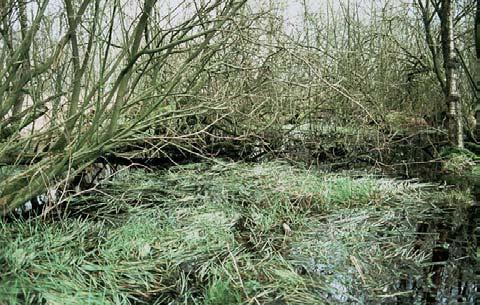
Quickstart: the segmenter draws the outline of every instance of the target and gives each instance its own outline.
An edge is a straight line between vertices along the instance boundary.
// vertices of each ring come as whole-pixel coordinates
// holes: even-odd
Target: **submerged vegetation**
[[[212,163],[198,163],[152,172],[141,169],[126,171],[101,185],[98,190],[71,198],[67,209],[62,208],[53,219],[40,219],[2,221],[0,225],[1,246],[0,268],[5,271],[0,279],[0,304],[7,304],[186,304],[332,304],[357,300],[378,304],[406,293],[397,285],[407,273],[422,278],[422,270],[430,266],[432,248],[442,244],[436,232],[427,232],[419,239],[417,224],[448,207],[460,210],[467,207],[471,201],[468,193],[412,181],[401,181],[362,172],[327,173],[276,162],[251,164],[216,161]],[[459,230],[461,225],[452,221],[451,232]]]

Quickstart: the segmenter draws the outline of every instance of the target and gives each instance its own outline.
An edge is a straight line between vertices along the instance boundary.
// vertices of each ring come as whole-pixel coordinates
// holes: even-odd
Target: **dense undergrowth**
[[[430,259],[431,249],[438,242],[436,234],[426,234],[419,243],[416,225],[426,218],[432,219],[442,206],[460,207],[468,205],[471,199],[467,193],[409,181],[399,181],[363,172],[327,173],[276,162],[255,164],[216,162],[174,167],[160,172],[143,170],[122,171],[95,191],[70,198],[67,209],[63,208],[52,221],[37,219],[7,221],[0,219],[0,270],[0,304],[252,304],[333,304],[347,300],[378,303],[397,294],[398,282],[406,273],[420,275]],[[460,224],[453,223],[450,229],[455,231]]]

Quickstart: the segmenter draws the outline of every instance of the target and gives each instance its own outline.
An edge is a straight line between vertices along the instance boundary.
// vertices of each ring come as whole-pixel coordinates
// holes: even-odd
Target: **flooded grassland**
[[[410,180],[400,180],[362,172],[327,173],[314,169],[300,168],[281,162],[268,162],[252,164],[217,161],[193,164],[158,171],[136,170],[122,171],[96,189],[73,197],[54,219],[1,220],[0,225],[0,304],[475,304],[477,271],[476,232],[479,213],[469,191]]]

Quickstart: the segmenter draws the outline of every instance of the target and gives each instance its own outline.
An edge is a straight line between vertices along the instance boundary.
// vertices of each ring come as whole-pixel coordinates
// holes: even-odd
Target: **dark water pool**
[[[403,278],[393,289],[397,293],[392,293],[391,297],[386,298],[380,303],[385,304],[408,305],[461,305],[471,305],[480,304],[480,266],[478,258],[478,241],[480,237],[480,205],[474,200],[472,206],[465,210],[453,208],[443,209],[437,209],[430,219],[426,219],[417,224],[417,244],[427,243],[430,237],[435,236],[435,241],[431,248],[431,260],[425,264],[420,276],[406,273]],[[367,302],[374,305],[375,302]]]

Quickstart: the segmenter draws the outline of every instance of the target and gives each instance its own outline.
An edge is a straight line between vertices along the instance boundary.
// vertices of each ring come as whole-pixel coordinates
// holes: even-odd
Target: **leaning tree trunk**
[[[17,51],[10,54],[0,48],[0,53],[9,55],[0,71],[0,79],[7,78],[15,86],[7,86],[4,82],[0,84],[0,132],[15,123],[22,124],[27,120],[22,116],[10,116],[11,110],[19,93],[28,84],[34,86],[47,75],[46,71],[51,69],[53,73],[62,73],[63,68],[58,67],[64,63],[72,63],[73,79],[66,79],[70,86],[64,86],[65,93],[54,95],[54,99],[66,95],[66,101],[53,106],[60,108],[66,106],[66,118],[53,125],[46,125],[46,130],[33,130],[27,138],[20,134],[21,127],[13,128],[3,136],[0,151],[0,163],[15,165],[22,159],[28,159],[28,165],[4,179],[0,179],[0,216],[10,212],[34,196],[44,193],[48,187],[67,183],[100,156],[115,151],[129,143],[140,141],[150,142],[152,135],[144,133],[144,127],[183,117],[181,112],[167,110],[164,106],[174,91],[192,95],[199,74],[204,72],[213,55],[223,49],[219,41],[228,41],[229,37],[221,38],[219,33],[231,33],[222,29],[238,24],[234,21],[241,16],[239,11],[248,0],[222,0],[208,1],[200,12],[206,12],[206,21],[198,12],[187,18],[185,22],[164,32],[159,30],[147,41],[143,43],[143,34],[149,24],[154,25],[153,14],[157,0],[144,0],[144,5],[132,27],[132,36],[118,52],[109,52],[111,36],[106,43],[95,38],[103,35],[98,26],[90,22],[92,16],[105,16],[97,5],[103,1],[82,0],[80,5],[73,5],[80,1],[66,0],[63,14],[68,22],[55,46],[53,54],[43,62],[37,63],[32,60],[25,78],[13,79],[19,72],[24,52],[28,51],[43,22],[49,19],[44,14],[49,0],[44,0],[29,28]],[[176,65],[166,79],[159,82],[147,80],[148,74],[138,73],[139,68],[156,65],[155,69],[161,69],[172,63]],[[34,140],[44,144],[45,138],[54,140],[31,159],[24,147]],[[115,56],[104,66],[99,78],[95,76],[96,68],[89,66],[97,62],[88,59],[103,54]],[[143,93],[136,92],[132,76],[142,80],[147,88]],[[97,110],[91,119],[84,111],[90,108]],[[0,0],[0,13],[6,9],[5,0]],[[112,14],[122,6],[113,0],[115,7]],[[65,47],[70,41],[71,53],[64,51]],[[158,87],[165,89],[161,95],[155,93]],[[134,119],[127,116],[129,111],[136,112]],[[146,59],[147,55],[155,57],[153,63]],[[87,5],[95,3],[93,10],[87,10]],[[69,134],[57,131],[73,129]],[[161,41],[154,43],[153,36]],[[104,20],[99,20],[97,25],[103,24]],[[28,114],[30,107],[23,111]],[[92,48],[94,42],[100,44]],[[51,101],[49,96],[44,103]],[[83,57],[83,64],[78,58]],[[197,111],[196,107],[190,111]]]
[[[463,128],[462,111],[459,91],[458,88],[458,81],[459,61],[455,52],[453,24],[454,4],[452,0],[442,0],[442,4],[440,17],[441,21],[441,30],[442,46],[446,79],[446,101],[448,108],[447,120],[450,142],[452,145],[463,148]]]
[[[474,132],[475,134],[475,138],[479,138],[480,134],[480,0],[476,0],[476,5],[475,26],[474,33],[474,37],[476,54],[475,69],[474,73],[475,81],[475,117],[477,124]]]
[[[27,40],[28,31],[28,21],[26,11],[26,1],[20,0],[18,2],[19,20],[20,24],[20,28],[22,40]],[[21,61],[20,78],[28,77],[28,75],[30,68],[30,61],[29,50],[28,50],[22,54]],[[19,115],[23,109],[24,99],[25,97],[23,89],[18,95],[14,104],[12,111],[12,115]]]

